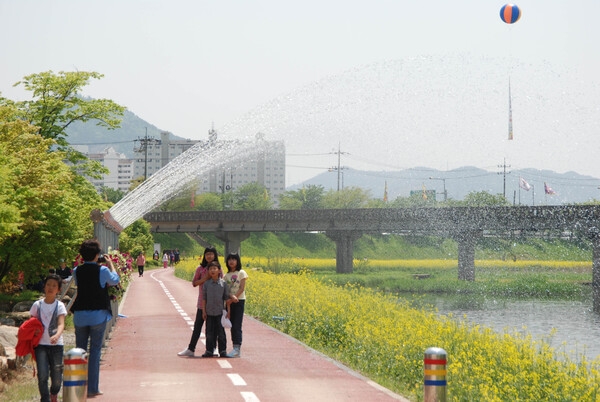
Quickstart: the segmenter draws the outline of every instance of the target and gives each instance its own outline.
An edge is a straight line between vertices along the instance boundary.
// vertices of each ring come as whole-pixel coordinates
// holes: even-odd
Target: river
[[[534,340],[543,339],[560,353],[565,353],[576,362],[583,355],[589,360],[600,356],[600,314],[593,312],[591,299],[569,301],[553,300],[522,300],[482,297],[427,296],[423,299],[422,303],[429,303],[435,306],[441,315],[451,314],[457,319],[465,318],[469,322],[489,327],[500,333],[506,332],[511,333],[518,332],[524,334],[530,334]]]

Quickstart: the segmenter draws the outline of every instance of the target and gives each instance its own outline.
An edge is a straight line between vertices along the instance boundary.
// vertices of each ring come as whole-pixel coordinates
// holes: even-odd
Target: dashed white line
[[[243,398],[245,402],[260,402],[257,396],[252,392],[242,392],[240,393]]]
[[[232,368],[232,366],[227,360],[219,359],[217,361],[221,368],[224,369],[228,369]]]
[[[239,374],[231,373],[227,374],[227,375],[235,386],[243,386],[247,385],[245,381],[243,379]]]
[[[151,278],[158,282],[178,313],[179,313],[193,331],[194,320],[189,317],[187,313],[183,310],[169,291],[162,281],[159,280],[154,277],[154,273],[151,273]],[[231,373],[227,374],[234,386],[246,386],[247,384],[239,374]],[[240,393],[245,402],[260,402],[259,398],[252,392],[245,392],[240,392]],[[222,369],[231,369],[232,365],[227,360],[217,359],[218,363]],[[205,344],[205,340],[201,338],[201,342]],[[201,337],[203,338],[206,336],[202,332]]]

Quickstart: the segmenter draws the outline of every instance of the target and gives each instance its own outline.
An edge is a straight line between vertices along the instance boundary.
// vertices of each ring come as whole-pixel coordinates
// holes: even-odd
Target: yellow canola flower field
[[[415,401],[423,400],[423,360],[425,350],[431,347],[442,347],[448,354],[447,393],[449,401],[600,401],[600,360],[589,361],[582,357],[580,361],[574,362],[567,356],[559,356],[547,343],[515,334],[498,334],[488,328],[471,325],[451,317],[439,317],[434,313],[408,307],[406,303],[393,297],[355,286],[338,287],[323,283],[309,274],[276,274],[250,269],[248,278],[246,312],[358,371],[382,385]]]

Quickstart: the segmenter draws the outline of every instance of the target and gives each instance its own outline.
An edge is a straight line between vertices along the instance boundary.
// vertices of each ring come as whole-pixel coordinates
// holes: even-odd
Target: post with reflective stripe
[[[64,359],[63,386],[63,402],[79,402],[87,400],[87,386],[88,370],[87,353],[84,349],[78,348],[73,348],[66,353]]]
[[[446,402],[446,387],[447,383],[446,379],[447,369],[447,354],[445,350],[437,347],[431,347],[426,350],[424,356],[424,402]]]

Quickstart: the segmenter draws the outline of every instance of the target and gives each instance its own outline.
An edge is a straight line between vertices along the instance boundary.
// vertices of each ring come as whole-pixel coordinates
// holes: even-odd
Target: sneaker
[[[240,349],[238,348],[234,348],[231,352],[227,354],[227,357],[230,358],[237,358],[241,357]]]
[[[219,355],[221,358],[228,358],[229,356],[227,352],[225,351],[222,352],[220,352]]]
[[[194,352],[188,349],[186,349],[178,353],[178,356],[185,357],[194,357]]]
[[[215,354],[208,352],[206,352],[202,355],[200,356],[203,358],[210,358],[215,357]]]

